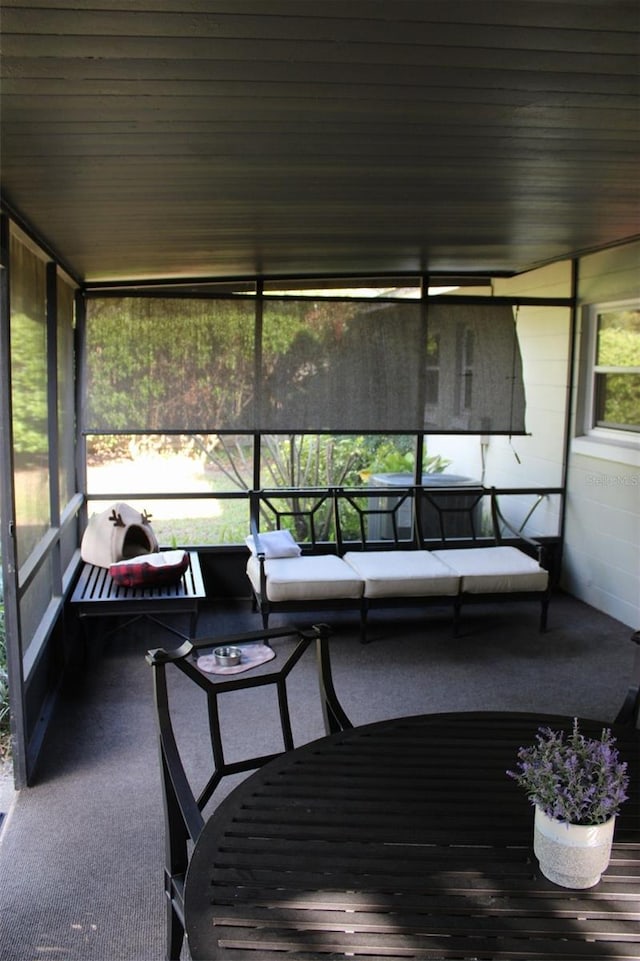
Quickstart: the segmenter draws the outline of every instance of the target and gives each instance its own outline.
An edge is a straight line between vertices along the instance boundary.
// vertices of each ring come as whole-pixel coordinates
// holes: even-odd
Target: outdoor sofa
[[[372,608],[438,605],[450,609],[454,634],[459,632],[461,611],[465,605],[479,602],[534,601],[540,605],[540,631],[546,630],[551,580],[546,545],[512,529],[501,514],[496,491],[480,487],[433,490],[419,485],[387,490],[328,488],[305,492],[277,490],[252,491],[251,499],[251,535],[246,539],[250,554],[246,568],[256,609],[261,613],[265,629],[271,613],[346,609],[359,612],[362,642],[367,641],[367,615]]]

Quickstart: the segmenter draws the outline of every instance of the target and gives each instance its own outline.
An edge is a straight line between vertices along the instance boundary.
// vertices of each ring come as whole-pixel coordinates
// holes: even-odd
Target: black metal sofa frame
[[[560,537],[535,540],[514,529],[501,512],[497,489],[481,487],[449,488],[414,485],[403,488],[378,488],[266,489],[251,491],[251,531],[254,549],[247,565],[255,609],[260,612],[265,629],[273,612],[306,612],[326,610],[354,610],[360,613],[361,641],[367,641],[367,615],[372,608],[443,605],[451,609],[454,635],[459,632],[462,606],[477,603],[523,601],[540,603],[540,631],[546,631],[548,610]],[[302,559],[312,557],[335,557],[349,564],[351,573],[362,579],[362,589],[347,596],[329,580],[323,583],[322,565],[317,562],[318,572]],[[284,585],[275,583],[280,574],[264,547],[265,531],[289,529],[301,548],[301,558],[291,558],[279,566],[286,571]],[[455,589],[448,580],[442,593],[426,571],[416,582],[419,586],[413,593],[412,576],[404,583],[402,569],[436,563],[459,568]],[[366,568],[374,567],[373,580],[367,574]],[[486,567],[486,572],[474,572],[477,567]],[[561,494],[560,490],[550,489],[550,494]],[[511,548],[511,554],[496,549]],[[517,565],[509,574],[509,563]]]

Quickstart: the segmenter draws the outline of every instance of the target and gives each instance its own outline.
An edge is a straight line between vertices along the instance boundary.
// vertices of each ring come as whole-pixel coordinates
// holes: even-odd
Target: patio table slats
[[[638,803],[637,731],[619,734],[620,753],[630,762],[634,795],[618,818],[612,862],[597,886],[587,891],[562,890],[541,876],[532,848],[533,811],[520,788],[507,775],[519,745],[530,743],[538,728],[534,716],[502,714],[500,727],[494,716],[462,714],[402,719],[333,736],[331,743],[344,742],[335,766],[325,739],[295,752],[296,764],[284,757],[254,775],[223,802],[210,823],[212,844],[195,850],[187,883],[187,927],[193,957],[235,959],[288,957],[293,958],[394,958],[576,961],[640,958],[640,840],[636,810]],[[207,951],[211,953],[215,931],[216,953],[202,954],[200,921],[190,931],[190,916],[207,917]],[[581,722],[582,731],[598,734],[602,725]],[[206,885],[204,890],[195,889],[192,872]]]

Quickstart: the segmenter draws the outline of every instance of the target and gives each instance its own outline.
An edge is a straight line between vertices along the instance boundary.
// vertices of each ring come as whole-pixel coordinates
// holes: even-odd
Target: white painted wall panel
[[[568,491],[563,572],[563,586],[574,595],[637,630],[640,626],[640,471],[629,451],[624,457],[622,450],[613,444],[599,449],[600,456],[589,456],[595,447],[581,440],[570,448],[568,467]],[[640,242],[589,255],[581,260],[579,274],[579,301],[582,305],[640,297]],[[579,381],[580,365],[584,360],[577,351],[575,384]],[[580,436],[583,427],[573,419],[572,434]],[[575,387],[574,401],[580,400]]]

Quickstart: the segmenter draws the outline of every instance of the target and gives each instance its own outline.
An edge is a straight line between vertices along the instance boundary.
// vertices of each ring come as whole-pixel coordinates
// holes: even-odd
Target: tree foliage
[[[47,395],[46,327],[43,321],[39,322],[22,313],[14,313],[11,320],[11,366],[14,450],[23,463],[46,456],[48,448]]]
[[[597,401],[597,419],[607,424],[640,428],[640,337],[640,310],[627,310],[602,314],[599,320],[597,363],[599,368],[618,368],[616,370],[596,373]]]
[[[89,303],[87,331],[88,381],[88,425],[97,429],[137,429],[150,430],[207,428],[234,422],[246,406],[253,403],[253,372],[255,353],[252,305],[223,301],[123,298],[116,300],[96,300]]]

